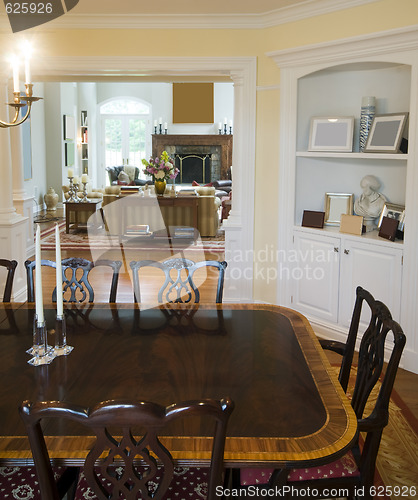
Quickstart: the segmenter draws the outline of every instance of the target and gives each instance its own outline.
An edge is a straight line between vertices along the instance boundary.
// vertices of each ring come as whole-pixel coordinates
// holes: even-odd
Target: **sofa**
[[[140,171],[139,168],[134,166],[125,165],[123,166],[119,166],[105,167],[108,174],[110,185],[137,185],[142,186],[146,184],[151,184],[154,182],[151,180],[138,179]],[[124,176],[124,180],[120,182],[120,175],[123,171],[128,177]]]

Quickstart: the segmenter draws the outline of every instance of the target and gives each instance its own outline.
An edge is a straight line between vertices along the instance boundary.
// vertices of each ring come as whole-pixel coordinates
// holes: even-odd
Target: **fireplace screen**
[[[194,181],[205,184],[211,182],[211,154],[200,155],[198,154],[175,154],[175,163],[180,172],[178,176],[176,177],[175,182],[179,184],[190,183]]]

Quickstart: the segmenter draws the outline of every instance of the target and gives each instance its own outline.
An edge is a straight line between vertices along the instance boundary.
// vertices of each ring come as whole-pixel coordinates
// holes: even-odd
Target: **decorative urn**
[[[50,187],[47,192],[44,196],[44,200],[47,208],[47,211],[55,211],[58,203],[58,199],[59,197],[58,195],[52,187]]]

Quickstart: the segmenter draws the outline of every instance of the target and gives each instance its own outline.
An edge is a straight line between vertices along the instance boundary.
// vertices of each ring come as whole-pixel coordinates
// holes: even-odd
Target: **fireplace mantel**
[[[227,179],[227,173],[228,169],[232,164],[232,135],[217,135],[213,134],[203,135],[194,135],[190,134],[186,135],[174,134],[152,134],[152,157],[160,156],[163,150],[178,146],[220,146],[221,150],[221,179]]]

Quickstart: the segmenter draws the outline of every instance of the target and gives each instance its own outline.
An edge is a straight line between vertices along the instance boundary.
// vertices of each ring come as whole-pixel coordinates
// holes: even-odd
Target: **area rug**
[[[398,394],[393,389],[389,409],[389,423],[384,429],[379,449],[376,466],[375,486],[381,489],[376,492],[376,497],[381,499],[417,498],[418,482],[418,421]],[[365,415],[369,414],[375,403],[380,387],[379,382],[371,395],[365,411]],[[348,394],[352,393],[354,386],[354,379],[350,379]]]
[[[59,225],[60,229],[61,250],[103,250],[120,249],[120,242],[118,236],[108,234],[103,231],[92,236],[85,231],[81,231],[65,233],[65,223]],[[187,251],[206,251],[220,254],[225,251],[225,242],[222,233],[213,238],[204,238],[198,239],[195,243],[181,240],[173,244],[173,248],[183,248],[187,245]],[[168,246],[166,238],[155,238],[149,239],[133,238],[129,240],[122,238],[122,244],[124,249],[155,251],[163,249]],[[55,228],[50,228],[43,231],[41,235],[41,250],[55,250]]]

